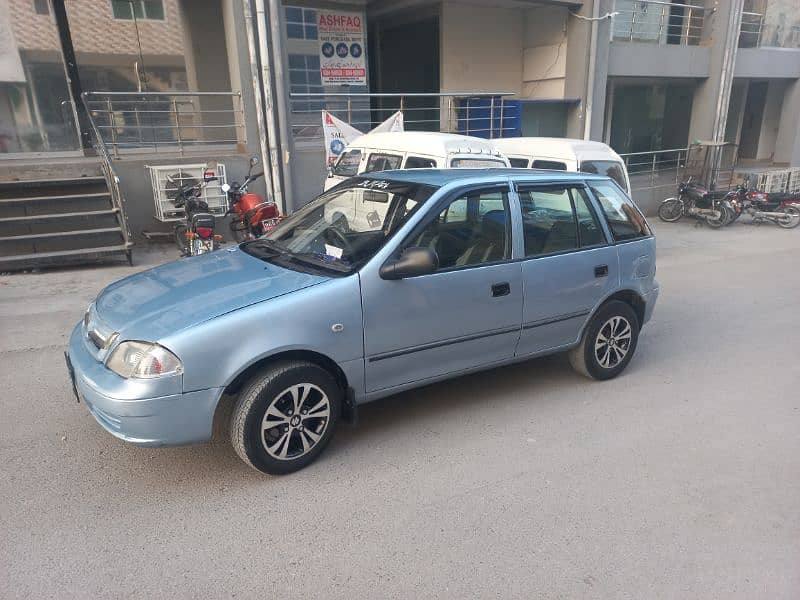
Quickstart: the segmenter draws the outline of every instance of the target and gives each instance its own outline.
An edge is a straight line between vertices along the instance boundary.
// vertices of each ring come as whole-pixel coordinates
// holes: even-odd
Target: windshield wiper
[[[292,261],[309,265],[316,267],[333,271],[340,273],[348,273],[352,270],[350,267],[345,265],[323,259],[312,253],[291,253],[289,257]]]

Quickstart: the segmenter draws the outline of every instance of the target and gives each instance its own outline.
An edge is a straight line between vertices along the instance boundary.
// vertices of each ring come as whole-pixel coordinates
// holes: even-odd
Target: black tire
[[[800,225],[800,209],[793,206],[790,206],[783,209],[783,212],[787,214],[787,217],[782,217],[777,219],[776,222],[780,227],[788,229],[794,228]]]
[[[231,420],[231,439],[233,447],[241,459],[255,469],[268,474],[279,475],[294,472],[308,465],[318,457],[332,437],[341,413],[342,391],[332,375],[324,369],[312,363],[301,361],[288,361],[275,364],[258,373],[242,388],[234,408]],[[306,413],[324,398],[328,399],[328,410],[325,418]],[[290,390],[299,388],[298,396],[305,397],[305,403],[301,402],[299,411],[295,409],[297,400]],[[288,418],[282,421],[275,413]],[[266,424],[276,423],[274,427],[266,427]],[[306,444],[312,441],[307,451]],[[293,458],[294,452],[301,452]],[[303,395],[304,388],[309,390]],[[277,457],[283,453],[285,457]]]
[[[711,217],[705,217],[705,221],[708,226],[714,229],[719,229],[725,225],[729,222],[729,218],[728,209],[723,206],[719,206],[717,210],[719,211],[720,215],[718,219]]]
[[[183,225],[176,225],[174,232],[174,237],[176,246],[178,250],[182,256],[188,256],[190,253],[189,241],[186,237],[186,233],[188,230],[187,226]]]
[[[613,300],[601,306],[592,318],[584,333],[581,342],[569,352],[569,359],[572,366],[576,371],[587,377],[598,380],[610,379],[620,374],[629,363],[636,349],[640,326],[636,314],[629,304],[621,301]],[[601,343],[601,331],[606,334],[609,323],[616,318],[623,319],[630,326],[630,338],[624,347],[625,352],[621,359],[613,360],[619,352],[608,347],[607,352],[610,356],[609,365],[601,364],[596,346]],[[622,351],[624,338],[620,337],[618,348]],[[599,353],[601,357],[606,358],[601,349]],[[612,340],[617,345],[617,339]],[[624,332],[620,330],[617,334]]]
[[[679,199],[675,198],[668,198],[659,205],[658,214],[659,219],[666,222],[676,222],[683,216],[683,206]]]

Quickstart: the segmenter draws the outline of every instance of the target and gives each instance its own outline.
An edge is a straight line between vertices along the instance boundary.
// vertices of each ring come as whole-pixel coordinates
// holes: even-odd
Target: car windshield
[[[423,184],[357,177],[350,179],[317,198],[280,223],[275,229],[258,239],[241,244],[241,248],[253,256],[299,270],[327,271],[332,273],[347,274],[356,270],[368,261],[407,220],[439,188]]]

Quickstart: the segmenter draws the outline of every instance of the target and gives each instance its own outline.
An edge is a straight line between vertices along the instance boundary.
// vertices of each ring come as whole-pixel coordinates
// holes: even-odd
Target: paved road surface
[[[703,598],[799,598],[800,584],[800,232],[739,224],[722,231],[657,223],[662,294],[653,323],[644,330],[635,359],[621,378],[601,384],[575,376],[562,356],[548,358],[440,384],[364,407],[359,428],[342,428],[321,460],[298,474],[281,478],[264,477],[242,464],[222,437],[210,445],[173,449],[139,449],[113,439],[72,399],[61,355],[70,327],[102,285],[130,271],[123,266],[0,277],[0,596],[39,598],[141,597],[336,598]]]

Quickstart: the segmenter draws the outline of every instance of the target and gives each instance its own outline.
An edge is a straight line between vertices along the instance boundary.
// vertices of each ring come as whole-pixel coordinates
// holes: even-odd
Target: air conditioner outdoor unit
[[[203,180],[204,172],[208,175],[217,177],[216,181],[209,182],[202,189],[200,197],[207,202],[210,212],[217,216],[224,216],[228,208],[227,195],[222,190],[222,185],[226,183],[226,174],[225,165],[218,163],[214,169],[207,168],[204,163],[193,164],[145,166],[150,172],[154,203],[154,215],[157,220],[163,222],[172,222],[181,220],[185,214],[183,208],[175,208],[173,201],[177,188],[184,184],[193,184]],[[172,179],[175,183],[170,182],[168,177]]]

